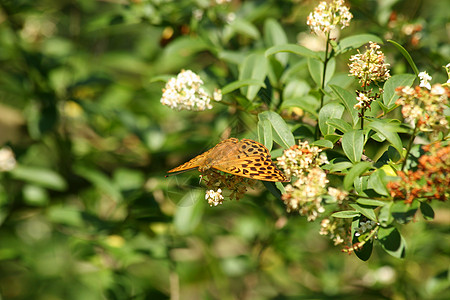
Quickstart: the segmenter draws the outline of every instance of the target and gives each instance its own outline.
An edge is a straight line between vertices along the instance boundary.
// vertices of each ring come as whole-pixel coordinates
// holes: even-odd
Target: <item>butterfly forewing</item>
[[[239,140],[235,138],[230,138],[219,143],[214,147],[203,153],[197,156],[185,163],[175,168],[168,171],[168,173],[178,173],[187,171],[198,168],[203,169],[211,167],[210,164],[221,157],[220,152],[220,148],[225,148],[223,144],[235,144],[239,142]]]
[[[169,173],[178,172],[189,170],[197,167],[201,172],[207,169],[212,168],[228,173],[244,177],[267,181],[282,182],[288,181],[284,174],[272,162],[270,154],[266,147],[255,141],[248,139],[239,140],[235,138],[231,138],[221,142],[211,149],[180,166],[169,171]]]

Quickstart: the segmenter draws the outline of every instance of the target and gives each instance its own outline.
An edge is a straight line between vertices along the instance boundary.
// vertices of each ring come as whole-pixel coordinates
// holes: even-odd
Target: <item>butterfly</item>
[[[239,141],[237,138],[229,138],[217,144],[216,146],[185,163],[175,168],[168,171],[168,173],[179,173],[197,168],[201,173],[211,168],[227,173],[248,178],[266,181],[279,182],[285,182],[289,181],[283,173],[275,165],[271,160],[271,156],[267,148],[263,145],[251,139],[243,139]],[[175,174],[168,174],[167,176]]]

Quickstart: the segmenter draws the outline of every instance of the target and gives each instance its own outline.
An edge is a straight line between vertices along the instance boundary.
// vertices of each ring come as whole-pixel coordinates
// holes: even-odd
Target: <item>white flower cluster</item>
[[[396,92],[400,97],[395,103],[402,106],[402,114],[406,122],[411,124],[414,127],[416,123],[420,131],[431,131],[440,127],[443,128],[448,128],[449,124],[444,113],[448,106],[448,99],[450,95],[450,91],[448,87],[440,84],[435,84],[432,86],[428,81],[432,79],[426,72],[422,72],[418,75],[421,79],[420,85],[413,88],[406,86],[397,88]]]
[[[11,170],[16,166],[16,162],[15,158],[14,153],[9,147],[4,147],[0,149],[0,172],[12,171]]]
[[[348,194],[348,192],[336,188],[330,187],[328,189],[328,194],[339,204],[340,204],[347,198]]]
[[[358,78],[362,86],[366,86],[372,82],[379,82],[386,81],[390,76],[388,68],[389,64],[385,63],[385,56],[383,52],[379,50],[380,46],[376,43],[372,42],[369,42],[369,50],[366,46],[366,50],[365,53],[361,54],[358,49],[358,54],[351,56],[350,61],[349,68],[350,76],[354,76]]]
[[[205,198],[210,206],[216,206],[223,203],[224,198],[222,194],[222,190],[220,188],[216,191],[212,190],[208,190],[206,193]]]
[[[349,10],[349,8],[345,6],[343,0],[335,0],[330,3],[324,2],[326,1],[321,2],[307,18],[307,25],[310,26],[312,32],[322,32],[326,33],[331,31],[338,25],[340,25],[342,29],[349,26],[350,21],[353,17]]]
[[[284,172],[289,177],[295,176],[297,179],[292,184],[288,184],[285,188],[285,192],[282,196],[282,199],[286,205],[288,212],[297,211],[302,215],[307,216],[308,221],[312,221],[316,219],[321,212],[322,214],[325,210],[322,204],[322,196],[327,192],[326,187],[328,180],[325,173],[319,166],[329,161],[324,154],[320,154],[321,150],[315,146],[310,146],[306,141],[293,146],[285,151],[283,155],[277,159],[278,165]]]
[[[341,244],[344,242],[344,238],[346,234],[346,230],[342,223],[341,219],[334,219],[332,222],[330,219],[326,218],[321,221],[321,228],[319,232],[320,235],[329,235],[331,240],[333,240],[335,246],[336,245]]]
[[[365,107],[367,107],[368,103],[370,106],[371,100],[365,93],[361,92],[359,92],[357,98],[356,96],[356,101],[357,99],[358,103],[354,105],[354,109],[359,110],[360,110]]]
[[[295,145],[284,151],[284,153],[281,157],[277,158],[278,165],[284,172],[288,177],[294,176],[299,177],[304,174],[304,172],[314,167],[319,166],[323,164],[328,163],[328,161],[325,155],[319,153],[323,150],[316,146],[310,146],[306,140],[305,142],[299,142],[299,145]]]
[[[224,4],[229,3],[233,0],[217,0],[215,1],[217,5],[221,5]]]
[[[180,110],[184,110],[203,111],[207,109],[211,109],[212,105],[210,104],[211,98],[202,87],[203,82],[199,76],[190,70],[182,70],[177,76],[176,78],[171,78],[167,83],[163,90],[163,94],[161,99],[161,103],[173,109]],[[221,92],[216,91],[214,98],[217,102],[221,100]]]
[[[329,182],[324,171],[320,168],[317,167],[310,170],[306,176],[302,176],[292,184],[287,185],[285,188],[286,193],[282,195],[282,199],[286,205],[288,212],[297,211],[302,215],[307,216],[307,221],[313,221],[317,218],[319,214],[323,213],[325,209],[322,204],[322,195],[326,192],[325,185]]]

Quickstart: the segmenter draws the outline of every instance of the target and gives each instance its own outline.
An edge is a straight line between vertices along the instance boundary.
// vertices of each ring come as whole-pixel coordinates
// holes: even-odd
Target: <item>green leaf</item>
[[[367,241],[362,248],[363,249],[355,250],[355,255],[360,259],[363,261],[367,261],[370,257],[373,250],[373,241]]]
[[[113,179],[113,183],[119,190],[123,191],[127,191],[135,189],[141,189],[144,184],[146,179],[143,173],[140,170],[121,168],[119,168],[114,171]]]
[[[265,55],[266,57],[279,53],[283,52],[287,52],[299,55],[300,56],[315,58],[320,59],[319,54],[303,46],[298,45],[294,44],[286,44],[284,45],[277,45],[270,48],[265,51]]]
[[[353,127],[358,123],[359,119],[358,112],[354,107],[354,106],[357,102],[355,95],[354,95],[348,91],[338,86],[334,85],[330,85],[330,87],[334,93],[335,93],[338,98],[344,105],[347,111],[352,117]]]
[[[269,153],[272,149],[273,144],[272,131],[272,127],[270,121],[267,119],[262,120],[264,121],[259,121],[258,124],[258,141],[264,145],[269,151]]]
[[[324,139],[329,141],[333,144],[337,142],[341,139],[341,136],[337,134],[328,134],[330,135],[326,135],[325,134]]]
[[[403,147],[402,142],[399,136],[396,131],[398,127],[399,126],[379,120],[374,120],[368,124],[367,128],[372,129],[386,138],[398,152],[402,157],[403,150]]]
[[[404,258],[405,254],[406,245],[404,240],[401,236],[398,230],[394,227],[380,227],[378,231],[378,239],[385,251],[391,255],[398,258]]]
[[[359,176],[355,178],[353,183],[355,190],[358,195],[365,196],[367,197],[368,196],[365,191],[367,190],[368,182],[368,176],[364,176],[360,177]]]
[[[411,74],[398,74],[400,75],[395,75],[389,78],[385,83],[383,89],[384,89],[383,98],[383,103],[386,107],[388,112],[395,106],[395,101],[400,97],[395,93],[395,89],[400,86],[411,86],[417,77]]]
[[[392,202],[390,202],[384,201],[371,199],[361,198],[360,197],[357,201],[358,204],[369,206],[374,206],[379,207],[384,206],[390,203]]]
[[[336,48],[336,55],[342,54],[346,52],[351,50],[356,49],[367,43],[371,41],[379,44],[383,44],[383,41],[377,36],[369,34],[359,34],[361,35],[356,35],[344,38],[339,42]]]
[[[355,250],[355,253],[358,258],[364,261],[366,261],[370,258],[373,248],[373,242],[371,241],[367,241],[363,246],[361,249]],[[355,235],[356,230],[359,226],[361,218],[355,218],[352,223],[351,227],[352,241],[353,244],[360,242],[359,237]]]
[[[287,44],[288,40],[285,32],[283,28],[278,21],[272,18],[270,18],[265,20],[264,27],[264,40],[267,47],[278,45],[283,45]],[[288,59],[288,53],[278,53],[274,55],[278,61],[284,66],[286,66]]]
[[[392,40],[388,40],[388,42],[392,43],[400,52],[405,58],[408,62],[416,76],[418,76],[419,72],[419,71],[412,58],[405,48],[396,42]]]
[[[282,85],[281,82],[281,78],[285,70],[285,66],[284,66],[275,58],[277,57],[267,57],[268,65],[267,77],[271,86],[276,88]]]
[[[306,72],[307,66],[307,60],[301,57],[298,61],[294,62],[290,62],[284,71],[280,79],[280,83],[285,84],[290,81],[294,79],[302,79],[303,76],[298,76],[301,74],[305,72]]]
[[[386,187],[385,180],[386,176],[385,172],[381,169],[377,169],[376,171],[372,173],[369,177],[368,187],[373,189],[374,191],[380,195],[386,196],[390,195]]]
[[[205,206],[203,201],[200,200],[204,198],[204,191],[197,189],[189,190],[186,195],[184,195],[176,209],[173,222],[176,230],[180,234],[185,235],[189,234],[193,232],[200,222],[204,211]]]
[[[318,114],[317,113],[317,109],[319,108],[320,104],[316,98],[310,95],[306,95],[301,97],[289,99],[284,100],[281,107],[283,108],[292,107],[298,107],[309,113],[317,118]]]
[[[371,168],[372,164],[373,163],[367,162],[359,162],[352,167],[345,177],[343,182],[345,191],[346,190],[350,190],[352,186],[355,179],[356,178]]]
[[[378,219],[378,220],[381,225],[381,226],[385,227],[391,224],[394,220],[393,216],[391,214],[391,208],[394,203],[393,201],[389,202],[384,206],[381,207],[379,212]]]
[[[236,90],[245,86],[256,86],[264,88],[266,88],[266,86],[264,82],[259,80],[253,79],[244,79],[242,80],[238,80],[230,83],[225,86],[221,89],[223,95],[230,93],[235,90]]]
[[[283,97],[284,101],[286,101],[290,99],[293,99],[300,98],[307,95],[311,88],[310,87],[308,83],[302,80],[294,79],[290,79],[286,84],[284,89],[283,90]]]
[[[362,154],[363,150],[364,140],[364,135],[362,131],[363,130],[353,130],[343,134],[342,141],[342,146],[343,150],[346,155],[350,160],[353,163],[359,162],[361,159]]]
[[[323,140],[318,140],[314,141],[311,145],[312,145],[324,148],[329,148],[329,149],[333,148],[333,143],[331,141],[322,139]]]
[[[322,86],[322,81],[324,64],[321,60],[314,58],[308,58],[308,68],[311,76],[317,86]],[[332,77],[334,73],[335,69],[335,58],[334,60],[333,58],[328,61],[325,79],[325,85],[327,84]]]
[[[429,204],[425,202],[421,202],[420,205],[420,209],[422,214],[424,218],[424,219],[429,220],[433,220],[435,215],[435,214],[432,208]]]
[[[67,189],[67,183],[63,177],[59,174],[52,170],[38,167],[33,167],[21,165],[17,165],[14,169],[10,171],[12,178],[37,185],[43,187],[59,191],[63,191]]]
[[[247,97],[251,102],[256,96],[261,87],[259,83],[264,81],[267,74],[267,60],[265,56],[261,53],[253,53],[248,55],[240,67],[239,80],[250,79],[257,80],[258,84],[249,85],[248,87],[241,87],[241,93]]]
[[[334,163],[327,165],[325,165],[324,168],[325,170],[325,167],[329,168],[329,171],[332,172],[340,172],[347,169],[351,168],[354,165],[350,162],[346,162],[348,161],[344,162]]]
[[[81,227],[83,224],[83,220],[81,212],[79,210],[72,207],[60,206],[52,206],[47,210],[48,219],[55,223],[63,224],[75,227]]]
[[[149,81],[150,83],[159,82],[159,81],[163,82],[167,82],[173,77],[175,76],[171,75],[156,75],[158,76],[153,76]]]
[[[348,205],[368,218],[376,222],[377,220],[374,210],[374,208],[370,205],[365,205],[357,203],[352,203]]]
[[[96,169],[93,169],[75,164],[74,169],[74,173],[84,178],[90,182],[96,187],[105,193],[111,196],[115,201],[119,201],[123,200],[122,195],[119,189],[108,176],[101,172]]]
[[[356,211],[352,210],[347,210],[349,211],[342,211],[334,213],[331,215],[332,217],[341,218],[348,218],[359,217],[360,215],[360,213]]]
[[[342,115],[344,111],[344,107],[340,104],[335,102],[331,102],[322,107],[322,108],[319,113],[319,128],[323,135],[326,135],[334,133],[335,129],[335,128],[327,124],[327,121],[331,119],[341,118]]]
[[[231,64],[239,65],[242,64],[246,57],[246,52],[229,51],[223,50],[217,53],[218,58],[222,60]]]
[[[352,126],[347,122],[339,118],[333,118],[326,121],[326,124],[334,127],[340,131],[344,133],[353,130]]]
[[[270,121],[272,128],[272,132],[273,140],[285,149],[295,145],[295,140],[293,135],[286,123],[279,114],[271,111],[267,111],[259,114],[258,118],[260,122],[266,120]]]
[[[231,34],[225,38],[228,39],[236,33],[243,34],[241,35],[247,36],[255,40],[259,40],[260,38],[260,34],[258,29],[255,25],[248,21],[242,18],[237,18],[228,26],[233,30],[229,33]]]
[[[279,200],[281,200],[281,194],[285,192],[284,187],[281,182],[274,182],[262,181],[263,184],[270,193]]]
[[[35,185],[31,184],[26,184],[22,189],[23,197],[26,204],[34,206],[44,206],[48,204],[50,200],[50,198],[46,189],[40,186]]]
[[[160,73],[169,72],[175,69],[180,69],[191,60],[186,58],[194,58],[196,53],[207,50],[209,46],[203,39],[190,36],[182,36],[167,45],[163,52],[163,55],[156,62],[155,68],[159,70]],[[107,59],[116,65],[119,61],[123,67],[124,65],[131,72],[135,72],[137,68],[143,73],[148,72],[148,65],[142,64],[140,59],[139,61],[135,55],[136,62],[131,62],[130,59],[133,56],[123,54],[123,57],[126,61],[116,55],[110,56]],[[143,66],[135,66],[140,63]]]
[[[395,220],[400,224],[404,224],[408,223],[413,220],[414,217],[419,207],[419,202],[414,200],[411,204],[405,203],[402,201],[396,201],[391,207],[391,213]]]

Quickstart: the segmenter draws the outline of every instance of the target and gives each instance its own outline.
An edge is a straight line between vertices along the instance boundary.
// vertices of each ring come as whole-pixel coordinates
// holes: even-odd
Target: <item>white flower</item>
[[[310,146],[307,141],[303,142],[299,141],[299,145],[295,145],[284,151],[283,155],[277,158],[277,164],[284,172],[288,177],[293,176],[299,177],[313,168],[320,165],[328,163],[326,155],[319,153],[323,150],[316,146]]]
[[[297,211],[302,215],[307,216],[307,221],[313,221],[317,218],[319,214],[323,213],[325,210],[322,203],[322,195],[326,193],[325,187],[329,181],[326,177],[326,173],[319,167],[315,167],[306,174],[301,175],[292,185],[288,184],[285,188],[285,192],[282,196],[282,199],[287,207],[286,208],[288,212]]]
[[[206,193],[205,198],[210,206],[216,206],[223,203],[224,198],[222,194],[222,190],[220,188],[216,191],[212,190],[208,190]]]
[[[358,49],[358,54],[351,56],[350,61],[349,68],[350,76],[354,76],[358,78],[360,83],[364,86],[369,85],[372,81],[376,82],[385,81],[390,77],[388,66],[391,64],[385,63],[385,57],[384,53],[380,50],[380,46],[376,43],[370,41],[368,49],[366,45],[366,51],[361,54]]]
[[[12,170],[16,166],[16,162],[14,154],[14,152],[7,146],[0,149],[0,172],[4,172]]]
[[[332,187],[328,187],[328,194],[339,203],[342,203],[344,199],[345,200],[348,195],[348,192],[338,189]]]
[[[418,73],[418,77],[420,78],[420,87],[424,87],[428,89],[429,90],[431,90],[431,86],[429,82],[427,82],[433,78],[425,71]]]
[[[215,101],[219,101],[218,102],[222,100],[222,91],[220,89],[216,89],[213,94],[213,98]]]
[[[445,95],[446,93],[446,91],[444,87],[441,86],[443,85],[438,84],[434,84],[431,89],[431,94],[434,95],[438,96]]]
[[[358,103],[354,105],[354,109],[359,110],[365,107],[366,105],[364,104],[370,104],[370,100],[365,93],[361,93],[361,91],[356,98],[357,101],[358,99]]]
[[[177,76],[176,78],[171,78],[167,83],[163,91],[162,99],[160,100],[162,104],[168,106],[173,109],[180,110],[186,110],[201,111],[212,108],[210,97],[202,87],[203,82],[199,76],[190,70],[182,70]]]
[[[350,20],[354,17],[350,12],[348,7],[344,6],[344,0],[335,0],[330,3],[324,2],[326,1],[321,2],[307,18],[307,24],[313,32],[322,32],[326,33],[336,28],[336,25],[341,25],[341,29],[349,26]]]
[[[231,24],[236,18],[236,14],[232,12],[231,12],[227,14],[225,18],[225,21],[228,23],[226,24]]]
[[[412,95],[414,95],[415,91],[412,87],[406,86],[405,87],[404,86],[402,90],[401,90],[403,94],[411,96]]]
[[[202,9],[195,9],[195,11],[194,9],[192,13],[194,18],[194,19],[199,20],[201,20],[203,18],[204,12]]]

